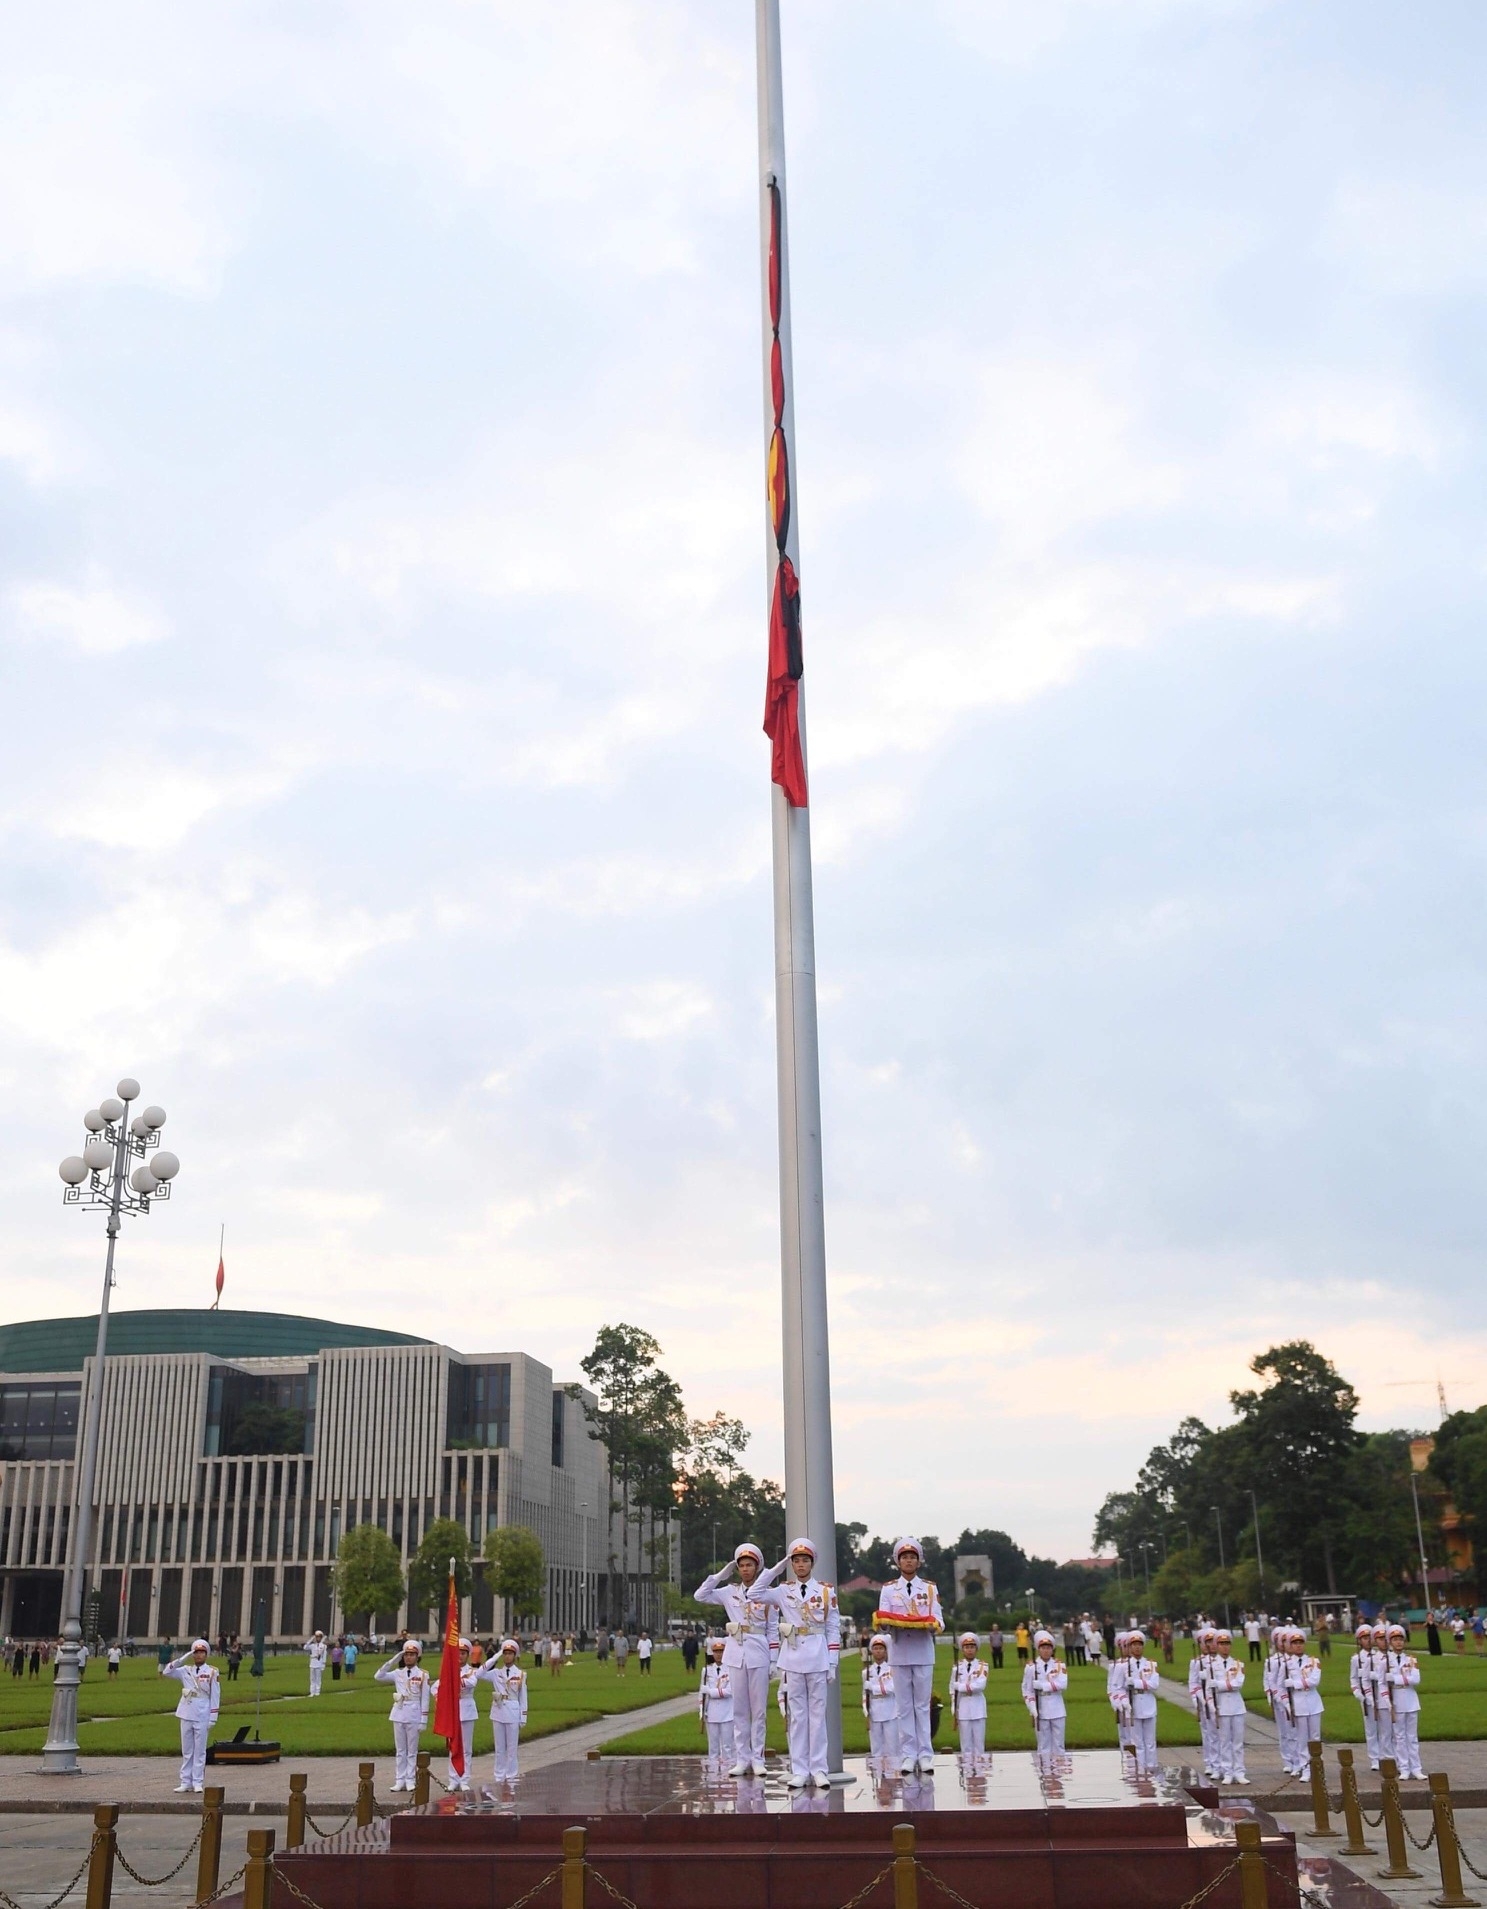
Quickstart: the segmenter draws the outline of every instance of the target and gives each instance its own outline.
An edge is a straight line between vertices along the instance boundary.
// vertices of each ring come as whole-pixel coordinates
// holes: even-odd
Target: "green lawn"
[[[390,1755],[390,1687],[376,1683],[371,1673],[387,1660],[379,1654],[363,1654],[355,1677],[334,1682],[327,1672],[319,1699],[308,1698],[308,1663],[304,1657],[268,1657],[263,1685],[262,1735],[280,1741],[286,1755]],[[179,1753],[179,1729],[173,1714],[179,1686],[159,1677],[154,1657],[126,1660],[117,1679],[109,1680],[102,1662],[88,1664],[79,1699],[79,1745],[85,1755]],[[542,1736],[677,1695],[692,1686],[678,1651],[658,1651],[651,1674],[642,1678],[632,1652],[625,1678],[618,1677],[612,1660],[601,1667],[592,1655],[578,1657],[556,1680],[545,1670],[532,1672],[530,1657],[523,1660],[531,1676],[528,1738]],[[48,1667],[37,1681],[0,1676],[0,1754],[35,1754],[44,1742],[53,1685]],[[237,1682],[223,1682],[222,1710],[215,1737],[230,1738],[241,1725],[253,1723],[255,1687],[245,1664]],[[484,1700],[475,1740],[477,1754],[494,1750]],[[442,1752],[443,1740],[428,1733],[423,1747]]]
[[[1440,1658],[1429,1657],[1421,1628],[1412,1647],[1422,1669],[1420,1739],[1434,1741],[1487,1739],[1487,1654],[1478,1657],[1472,1650],[1460,1656],[1448,1649]],[[1324,1737],[1331,1742],[1358,1743],[1364,1740],[1361,1709],[1349,1689],[1349,1668],[1353,1652],[1352,1639],[1334,1639],[1331,1653],[1323,1658]],[[1246,1705],[1252,1712],[1269,1717],[1269,1706],[1260,1692],[1261,1663],[1249,1664],[1245,1647],[1237,1653],[1246,1666]],[[1189,1642],[1178,1641],[1175,1648],[1175,1663],[1164,1668],[1166,1674],[1185,1684],[1192,1651]]]
[[[1066,1741],[1070,1748],[1116,1748],[1115,1717],[1106,1695],[1104,1670],[1075,1666],[1070,1673]],[[1009,1646],[1004,1670],[989,1673],[986,1745],[995,1750],[1033,1749],[1033,1728],[1020,1696],[1021,1668]],[[706,1746],[699,1718],[687,1717],[631,1733],[605,1744],[605,1754],[703,1754]],[[848,1753],[866,1753],[868,1746],[867,1726],[861,1710],[860,1662],[856,1651],[844,1652],[840,1676],[844,1746]],[[1159,1711],[1158,1736],[1162,1744],[1199,1744],[1197,1720],[1172,1705],[1162,1704]],[[772,1685],[766,1747],[783,1752],[786,1746],[784,1721],[775,1704],[776,1689]],[[945,1698],[951,1659],[949,1645],[942,1645],[937,1654],[934,1689]],[[935,1742],[938,1748],[953,1749],[958,1739],[946,1703]]]

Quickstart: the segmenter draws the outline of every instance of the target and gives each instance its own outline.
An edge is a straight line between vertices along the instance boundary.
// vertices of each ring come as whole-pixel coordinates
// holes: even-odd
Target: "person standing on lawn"
[[[651,1663],[654,1647],[653,1643],[648,1632],[642,1630],[637,1645],[637,1656],[641,1675],[650,1675]]]
[[[519,1647],[513,1638],[504,1639],[499,1654],[478,1676],[494,1686],[490,1713],[494,1737],[494,1775],[497,1782],[514,1785],[519,1775],[519,1737],[528,1717],[528,1683],[526,1674],[519,1666]]]
[[[407,1638],[398,1657],[392,1658],[374,1674],[375,1680],[394,1685],[394,1697],[389,1716],[393,1727],[395,1751],[395,1779],[392,1789],[396,1792],[413,1792],[416,1780],[419,1737],[427,1722],[431,1691],[430,1680],[421,1665],[422,1646],[416,1639]]]
[[[766,1574],[763,1553],[757,1545],[747,1541],[736,1548],[732,1562],[720,1572],[707,1576],[694,1595],[698,1603],[720,1607],[726,1614],[727,1643],[722,1663],[730,1672],[735,1707],[734,1724],[736,1759],[728,1774],[735,1777],[763,1776],[765,1768],[765,1736],[770,1673],[779,1651],[779,1613],[774,1600],[764,1595],[779,1574],[780,1566]],[[725,1581],[736,1572],[739,1582],[735,1585]]]
[[[348,1638],[344,1648],[343,1661],[344,1672],[348,1678],[354,1676],[359,1653],[359,1648],[354,1638]]]
[[[321,1685],[328,1654],[328,1649],[324,1633],[317,1629],[305,1647],[309,1660],[309,1695],[317,1698],[321,1693]]]
[[[182,1753],[177,1793],[203,1793],[205,1761],[209,1733],[219,1714],[221,1693],[219,1673],[208,1661],[209,1647],[207,1640],[198,1637],[189,1653],[159,1668],[158,1674],[178,1681],[182,1687],[175,1714],[179,1721]]]
[[[616,1634],[614,1652],[618,1675],[624,1678],[630,1648],[627,1630],[622,1627]]]
[[[892,1557],[901,1577],[882,1586],[874,1627],[889,1633],[889,1660],[895,1672],[901,1774],[934,1773],[934,1755],[930,1724],[930,1698],[935,1656],[935,1638],[944,1628],[937,1586],[918,1576],[923,1554],[918,1539],[904,1535],[895,1542]]]

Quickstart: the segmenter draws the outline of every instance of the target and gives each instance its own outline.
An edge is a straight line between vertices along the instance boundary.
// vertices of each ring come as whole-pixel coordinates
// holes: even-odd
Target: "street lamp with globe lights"
[[[151,1105],[129,1120],[129,1108],[140,1096],[139,1082],[129,1077],[118,1082],[116,1093],[83,1117],[88,1136],[82,1154],[66,1157],[59,1165],[66,1205],[107,1210],[106,1266],[95,1351],[84,1418],[82,1455],[64,1586],[62,1641],[57,1651],[49,1731],[43,1750],[43,1774],[80,1774],[77,1758],[77,1699],[82,1670],[82,1606],[91,1539],[110,1293],[114,1280],[115,1247],[123,1214],[148,1214],[152,1200],[167,1200],[180,1164],[175,1154],[160,1147],[160,1129],[167,1119],[163,1109]]]

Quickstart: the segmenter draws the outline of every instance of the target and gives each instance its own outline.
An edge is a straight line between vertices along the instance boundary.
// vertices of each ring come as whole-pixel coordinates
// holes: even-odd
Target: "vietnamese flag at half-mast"
[[[445,1630],[433,1731],[447,1740],[451,1768],[459,1777],[465,1774],[462,1724],[460,1719],[461,1675],[459,1604],[455,1575],[455,1559],[450,1559]]]

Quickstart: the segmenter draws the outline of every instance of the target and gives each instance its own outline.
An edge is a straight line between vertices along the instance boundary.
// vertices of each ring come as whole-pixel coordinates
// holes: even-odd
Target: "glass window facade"
[[[210,1368],[204,1450],[206,1456],[270,1450],[307,1453],[313,1449],[317,1366],[303,1373],[267,1374],[244,1371],[233,1366],[217,1365]]]
[[[510,1435],[511,1369],[508,1363],[489,1365],[449,1364],[446,1440],[449,1449],[507,1447]]]
[[[80,1383],[8,1383],[0,1386],[0,1458],[35,1460],[60,1459],[70,1460],[75,1457],[80,1406]]]

